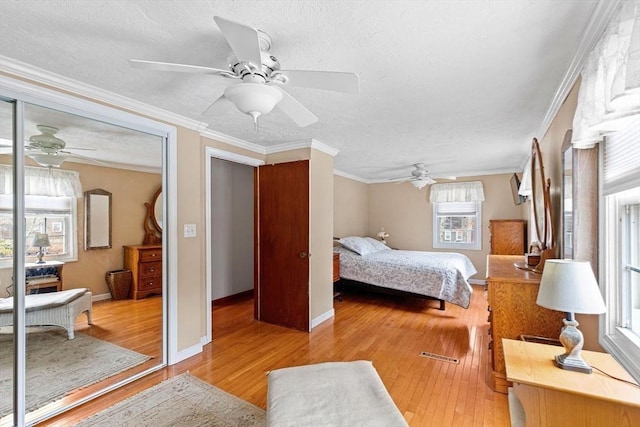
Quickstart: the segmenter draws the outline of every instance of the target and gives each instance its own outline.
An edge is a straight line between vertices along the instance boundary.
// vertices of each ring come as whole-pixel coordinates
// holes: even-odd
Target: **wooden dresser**
[[[500,219],[498,220],[490,220],[490,253],[497,255],[523,255],[527,252],[526,245],[527,237],[526,224],[526,220],[506,219]]]
[[[334,293],[334,297],[340,301],[342,300],[342,293],[337,283],[340,279],[340,253],[333,253],[333,273]]]
[[[132,281],[130,295],[131,299],[137,299],[144,298],[150,295],[158,295],[162,294],[162,245],[134,245],[132,246],[124,246],[124,268],[132,271]]]
[[[488,301],[489,307],[489,327],[492,371],[492,384],[495,391],[506,393],[511,384],[507,381],[506,376],[502,339],[520,339],[521,335],[529,335],[548,338],[557,338],[563,325],[562,320],[565,314],[540,307],[536,303],[541,274],[519,269],[514,266],[514,262],[524,262],[524,256],[502,255],[489,255],[487,261]]]

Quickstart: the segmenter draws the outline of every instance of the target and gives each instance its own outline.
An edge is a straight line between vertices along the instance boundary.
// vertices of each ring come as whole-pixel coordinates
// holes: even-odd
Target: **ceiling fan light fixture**
[[[429,184],[429,180],[425,179],[418,179],[420,180],[415,180],[411,181],[411,183],[415,188],[419,189],[419,190],[423,188],[427,185]]]
[[[59,168],[64,162],[66,157],[53,154],[41,153],[28,153],[27,155],[40,165],[44,167],[54,167]]]
[[[239,111],[252,117],[256,125],[259,116],[271,112],[276,105],[281,101],[283,96],[281,92],[273,87],[258,83],[239,83],[226,88],[224,92],[225,97],[233,103]]]

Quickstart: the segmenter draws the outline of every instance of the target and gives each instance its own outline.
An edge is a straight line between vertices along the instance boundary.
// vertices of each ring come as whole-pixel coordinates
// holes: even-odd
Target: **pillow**
[[[379,240],[375,239],[371,237],[365,237],[365,240],[372,246],[375,251],[376,252],[384,250],[391,250],[391,248],[386,245]]]
[[[362,256],[372,253],[377,251],[371,246],[371,244],[362,237],[354,236],[348,236],[340,239],[341,245],[357,253]]]

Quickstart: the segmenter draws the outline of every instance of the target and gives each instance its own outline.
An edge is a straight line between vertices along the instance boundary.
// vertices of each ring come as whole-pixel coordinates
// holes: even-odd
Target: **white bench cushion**
[[[88,289],[86,288],[78,288],[69,290],[39,294],[30,294],[25,296],[25,308],[27,312],[52,308],[65,305],[83,295]],[[0,299],[0,313],[13,312],[13,297]]]
[[[408,425],[399,411],[370,361],[354,361],[352,362],[328,362],[319,364],[279,369],[268,373],[267,411],[267,424],[271,427],[298,426],[381,426],[389,427]]]

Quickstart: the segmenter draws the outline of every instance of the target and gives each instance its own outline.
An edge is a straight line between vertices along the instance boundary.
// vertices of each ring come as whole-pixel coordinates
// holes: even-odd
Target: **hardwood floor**
[[[400,411],[411,426],[510,426],[507,396],[491,391],[487,328],[487,305],[483,287],[475,287],[471,305],[467,310],[447,303],[446,311],[437,310],[438,302],[409,297],[369,294],[356,290],[346,291],[342,302],[335,301],[335,318],[318,326],[310,334],[255,321],[253,317],[253,301],[249,299],[221,306],[213,306],[213,342],[205,347],[203,352],[174,366],[165,368],[146,377],[48,421],[41,425],[67,426],[163,380],[186,371],[218,387],[260,407],[266,408],[267,371],[283,367],[330,361],[371,360]],[[421,356],[421,351],[457,358],[458,364]],[[114,324],[127,322],[113,317]]]

